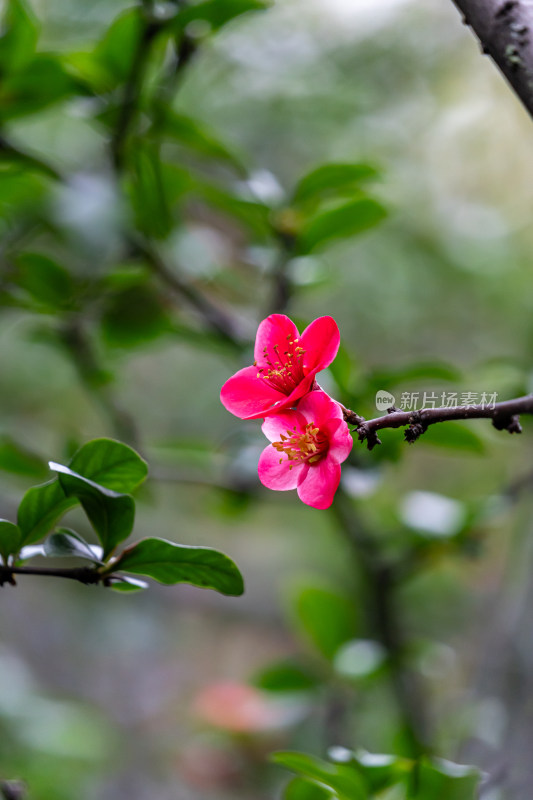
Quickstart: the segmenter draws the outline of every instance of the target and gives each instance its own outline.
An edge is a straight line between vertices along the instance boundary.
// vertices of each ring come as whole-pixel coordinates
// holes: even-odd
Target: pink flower
[[[287,410],[266,419],[261,429],[272,443],[261,454],[258,467],[259,479],[267,488],[284,491],[296,488],[300,499],[306,504],[323,510],[330,506],[340,481],[341,471],[340,464],[349,456],[353,441],[339,405],[320,389],[308,394],[299,404],[297,410]]]
[[[267,693],[248,685],[227,681],[209,685],[199,693],[194,704],[196,715],[211,725],[235,733],[259,733],[283,727],[296,721],[303,708],[296,708],[273,699]]]
[[[220,398],[226,409],[241,419],[263,418],[295,405],[300,398],[311,391],[317,373],[331,364],[337,353],[340,342],[339,330],[333,318],[326,316],[316,319],[306,328],[301,337],[294,323],[284,314],[272,314],[260,323],[257,333],[254,352],[255,360],[254,365],[240,370],[223,385]]]

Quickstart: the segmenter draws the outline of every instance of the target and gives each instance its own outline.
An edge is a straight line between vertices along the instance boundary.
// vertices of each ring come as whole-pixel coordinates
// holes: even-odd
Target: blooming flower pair
[[[227,410],[242,419],[264,419],[262,430],[271,443],[261,454],[258,467],[259,478],[267,488],[278,490],[296,489],[301,500],[308,505],[321,509],[329,508],[340,481],[340,465],[349,455],[353,442],[339,405],[316,385],[315,375],[331,364],[339,349],[340,335],[335,321],[329,316],[320,317],[310,324],[300,336],[295,324],[285,315],[274,313],[260,323],[256,337],[254,365],[240,370],[225,383],[221,391],[221,401]]]

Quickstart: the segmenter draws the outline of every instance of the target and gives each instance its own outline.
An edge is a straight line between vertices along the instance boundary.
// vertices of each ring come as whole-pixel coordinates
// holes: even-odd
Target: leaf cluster
[[[90,563],[88,569],[61,573],[66,577],[75,577],[85,583],[101,583],[119,591],[133,591],[147,587],[146,582],[130,576],[135,575],[150,577],[163,584],[187,583],[203,588],[213,589],[227,595],[241,595],[244,589],[242,577],[237,567],[228,556],[212,548],[181,545],[168,540],[151,537],[143,539],[117,553],[117,549],[132,533],[135,515],[135,501],[131,494],[147,476],[147,463],[129,446],[115,440],[102,438],[90,441],[77,451],[67,465],[50,462],[50,468],[58,474],[50,482],[28,489],[19,506],[16,523],[6,520],[0,520],[0,553],[3,563],[1,570],[3,582],[12,581],[15,573],[25,571],[24,565],[38,557],[46,559],[78,559]],[[90,544],[75,529],[57,526],[63,515],[75,506],[82,508],[98,539],[99,544]]]
[[[299,775],[285,788],[284,800],[449,800],[475,800],[482,776],[476,768],[457,764],[439,759],[423,758],[415,761],[390,755],[372,754],[363,751],[353,752],[344,748],[337,747],[330,750],[330,759],[326,761],[313,756],[295,752],[281,752],[273,755],[272,760]]]

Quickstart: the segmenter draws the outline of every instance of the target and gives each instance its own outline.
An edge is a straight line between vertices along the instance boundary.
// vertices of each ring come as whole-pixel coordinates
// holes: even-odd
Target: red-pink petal
[[[298,406],[298,411],[303,414],[307,421],[313,423],[321,428],[325,427],[327,423],[334,419],[343,419],[342,412],[338,404],[329,397],[326,393],[321,390],[316,390],[307,394],[300,402]]]
[[[226,381],[221,390],[220,399],[225,408],[233,414],[242,419],[253,418],[259,418],[270,409],[272,414],[278,408],[275,404],[287,400],[286,396],[275,389],[265,380],[257,377],[257,369],[252,366],[240,370]]]
[[[312,390],[311,388],[315,378],[316,369],[309,374],[305,376],[291,393],[290,395],[286,396],[285,406],[288,407],[296,405],[299,400]]]
[[[330,365],[337,354],[340,343],[340,335],[338,327],[334,319],[329,316],[323,316],[313,321],[304,331],[300,339],[300,343],[305,351],[304,362],[304,370],[308,372],[314,369],[318,371],[323,369]]]
[[[265,366],[267,357],[273,363],[277,360],[277,356],[273,348],[274,345],[278,345],[282,354],[287,348],[288,341],[299,337],[299,333],[295,325],[290,318],[282,314],[272,314],[260,323],[256,336],[254,352],[254,356],[258,366]]]
[[[353,446],[353,439],[347,424],[344,420],[331,420],[324,428],[329,440],[328,456],[341,464],[349,455]]]
[[[341,469],[339,463],[328,457],[327,457],[312,466],[311,465],[304,480],[298,485],[297,489],[299,498],[306,504],[318,509],[325,509],[329,507],[333,501],[334,495],[339,485],[341,474]]]
[[[298,484],[300,476],[303,470],[307,470],[307,464],[302,463],[295,465],[290,469],[291,465],[286,455],[280,453],[270,444],[262,453],[259,459],[258,468],[258,473],[261,483],[269,489],[285,491],[295,489]]]
[[[303,432],[306,425],[306,420],[304,416],[297,411],[286,410],[266,418],[262,426],[262,430],[266,437],[272,442],[279,441],[281,434],[286,435],[288,430],[292,431],[296,427],[297,432]]]

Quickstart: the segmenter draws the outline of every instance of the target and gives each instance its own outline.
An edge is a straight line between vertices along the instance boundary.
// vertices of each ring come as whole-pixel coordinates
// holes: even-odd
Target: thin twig
[[[152,42],[156,33],[160,30],[161,24],[146,18],[141,32],[136,51],[133,57],[131,69],[124,88],[123,100],[119,107],[118,120],[111,141],[110,147],[113,164],[117,172],[121,172],[125,159],[125,145],[137,111],[140,93]]]
[[[179,43],[175,43],[174,57],[168,68],[166,77],[162,80],[159,92],[155,100],[155,108],[153,116],[153,122],[152,131],[157,130],[163,118],[161,112],[164,106],[171,103],[180,83],[183,79],[189,65],[198,48],[198,42],[185,32],[179,38]]]
[[[405,438],[410,443],[416,441],[427,429],[431,425],[446,421],[482,418],[491,419],[494,427],[499,430],[506,430],[510,433],[521,433],[522,429],[519,420],[520,414],[533,414],[533,395],[527,395],[519,398],[492,404],[482,404],[467,406],[427,408],[416,411],[402,411],[392,408],[384,416],[366,420],[354,412],[342,406],[345,419],[348,423],[354,425],[360,441],[366,441],[369,450],[381,442],[376,432],[383,429],[406,427]]]
[[[110,577],[107,575],[102,575],[93,567],[55,568],[23,567],[0,565],[0,587],[5,584],[16,585],[15,575],[29,575],[60,578],[75,580],[86,585],[91,585],[106,581]]]
[[[187,301],[190,305],[196,309],[204,320],[208,327],[219,335],[227,342],[239,350],[243,347],[245,340],[241,332],[232,317],[214,304],[193,286],[185,281],[174,271],[169,268],[161,256],[151,244],[137,237],[131,240],[132,248],[143,257],[152,271],[171,291]]]
[[[174,271],[168,267],[151,242],[131,235],[128,242],[133,252],[142,256],[154,274],[175,294],[184,299],[199,312],[208,326],[225,340],[240,350],[242,344],[242,339],[237,332],[234,320],[213,304],[201,293],[185,281]],[[111,143],[111,151],[113,163],[116,173],[120,175],[124,166],[124,149],[126,140],[137,109],[138,97],[140,91],[152,40],[161,27],[161,23],[146,19],[132,64],[131,71],[125,87],[117,125]],[[170,102],[178,81],[196,51],[196,42],[184,33],[176,50],[176,58],[167,80],[163,82],[160,92],[160,99]],[[156,130],[161,122],[161,103],[156,103],[154,109],[154,125]]]
[[[273,233],[279,244],[279,251],[277,259],[271,274],[272,282],[272,296],[268,308],[268,313],[283,313],[288,309],[293,292],[293,283],[288,272],[288,266],[294,250],[295,239],[293,235],[286,234],[274,228]]]
[[[396,591],[399,581],[394,565],[384,559],[374,538],[367,532],[355,513],[355,509],[344,491],[340,488],[331,509],[360,568],[367,585],[370,604],[370,623],[373,631],[387,652],[392,688],[402,723],[402,727],[413,756],[417,756],[427,751],[428,727],[425,710],[424,694],[417,675],[405,665],[406,648],[398,616]]]

